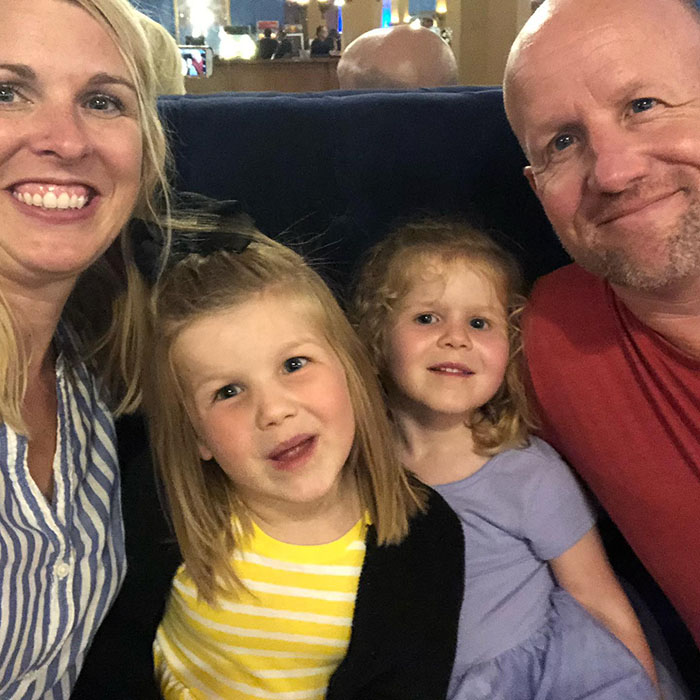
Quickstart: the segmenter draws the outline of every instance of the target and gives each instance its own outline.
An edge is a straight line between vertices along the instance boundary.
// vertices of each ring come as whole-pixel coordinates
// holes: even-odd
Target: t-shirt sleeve
[[[537,453],[525,468],[531,470],[526,488],[523,491],[525,520],[523,534],[530,544],[535,554],[542,560],[549,560],[559,556],[576,543],[595,523],[595,514],[582,488],[568,466],[550,446],[539,440]]]

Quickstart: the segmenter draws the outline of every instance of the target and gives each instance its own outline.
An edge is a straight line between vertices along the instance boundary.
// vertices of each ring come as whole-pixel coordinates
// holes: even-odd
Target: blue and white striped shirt
[[[82,363],[72,362],[69,369],[62,353],[56,364],[56,385],[58,405],[56,448],[53,465],[55,484],[53,502],[47,502],[30,475],[27,464],[27,440],[0,422],[0,698],[68,700],[87,648],[116,595],[125,574],[126,565],[114,423],[99,394],[98,384]],[[72,345],[64,328],[58,334],[59,343]]]

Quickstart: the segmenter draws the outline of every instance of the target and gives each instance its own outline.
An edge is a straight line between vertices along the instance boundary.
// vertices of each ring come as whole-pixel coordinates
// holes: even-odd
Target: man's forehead
[[[509,56],[504,82],[506,109],[516,134],[521,124],[523,106],[533,101],[528,99],[534,89],[567,87],[567,69],[570,79],[586,78],[594,89],[598,80],[605,82],[611,72],[615,72],[620,88],[625,84],[629,86],[641,79],[639,71],[666,66],[671,57],[687,51],[687,72],[700,65],[700,25],[690,13],[683,0],[616,0],[615,4],[602,0],[547,0],[517,38]],[[646,68],[642,64],[647,60],[652,61]],[[551,80],[555,80],[556,85],[546,85]]]
[[[606,26],[622,28],[629,32],[637,29],[645,38],[645,46],[652,50],[662,39],[674,42],[679,27],[683,27],[700,30],[700,11],[688,9],[693,5],[692,0],[614,0],[547,0],[539,10],[531,16],[513,43],[506,68],[506,87],[524,66],[537,58],[546,58],[549,51],[553,53],[565,46],[568,53],[575,53],[582,48],[575,42],[571,43],[573,37],[580,38],[588,33],[592,35]]]

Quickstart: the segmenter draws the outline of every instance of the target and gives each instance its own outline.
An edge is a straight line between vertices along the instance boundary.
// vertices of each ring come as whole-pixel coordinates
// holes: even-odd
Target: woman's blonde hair
[[[164,274],[154,297],[154,344],[144,397],[154,457],[166,490],[175,529],[188,572],[203,599],[213,605],[219,595],[233,593],[242,586],[231,566],[231,556],[239,538],[250,532],[250,517],[232,482],[215,463],[200,460],[196,433],[189,415],[190,401],[172,350],[182,330],[195,321],[251,300],[264,291],[303,300],[344,368],[356,424],[356,434],[346,466],[356,477],[362,507],[368,511],[380,544],[398,543],[407,533],[411,516],[424,507],[426,493],[408,477],[399,463],[384,408],[380,388],[364,349],[328,287],[297,253],[241,223],[238,231],[251,241],[241,253],[219,251],[206,256],[191,254]]]
[[[140,401],[140,379],[148,334],[147,289],[134,264],[129,236],[123,231],[111,249],[82,274],[64,309],[64,317],[81,339],[82,351],[91,356],[94,369],[101,377],[117,412],[133,410]],[[166,139],[156,108],[156,76],[152,53],[142,26],[142,15],[126,0],[65,0],[82,8],[101,24],[114,41],[125,63],[136,92],[142,136],[143,156],[140,187],[133,214],[150,221],[163,220],[169,209],[169,192],[167,172],[170,161]],[[0,292],[0,419],[22,433],[27,433],[22,407],[31,355],[19,336],[19,325]],[[105,299],[98,306],[94,299]],[[166,232],[166,251],[170,235]]]
[[[525,446],[533,423],[521,374],[522,348],[519,319],[525,301],[522,295],[522,276],[515,259],[488,236],[463,221],[446,218],[427,218],[401,224],[383,240],[369,251],[356,283],[351,314],[359,334],[366,346],[385,389],[391,385],[391,371],[387,355],[387,336],[399,305],[415,282],[416,271],[437,260],[446,265],[463,262],[474,266],[491,280],[498,291],[506,312],[510,353],[504,380],[495,395],[474,413],[469,425],[477,453],[489,456],[511,447]]]

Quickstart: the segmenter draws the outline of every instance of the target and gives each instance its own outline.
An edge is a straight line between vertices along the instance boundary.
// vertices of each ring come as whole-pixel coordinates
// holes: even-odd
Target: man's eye
[[[554,149],[558,151],[563,151],[574,143],[575,139],[573,135],[569,134],[561,134],[554,139],[552,143]]]
[[[415,318],[415,322],[421,325],[428,325],[437,322],[437,319],[435,315],[431,313],[424,313],[419,315]]]
[[[632,101],[631,105],[631,109],[633,113],[638,113],[650,110],[651,109],[658,104],[657,100],[654,98],[650,98],[646,97]]]
[[[216,391],[215,396],[215,401],[225,400],[236,396],[240,393],[240,389],[237,385],[229,384],[222,387]]]
[[[293,357],[286,360],[283,365],[284,369],[287,373],[291,373],[295,372],[304,367],[308,363],[308,359],[304,357]]]
[[[469,321],[469,325],[473,328],[479,330],[488,328],[488,322],[485,318],[477,317],[473,318]]]

